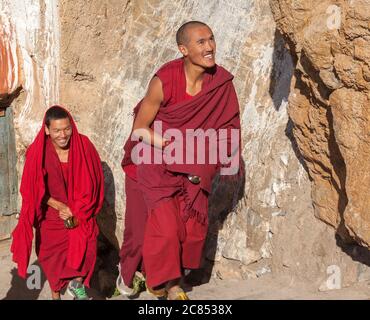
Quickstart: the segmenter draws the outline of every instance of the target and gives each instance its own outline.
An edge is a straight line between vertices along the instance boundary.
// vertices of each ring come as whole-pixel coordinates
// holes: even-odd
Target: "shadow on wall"
[[[355,244],[349,244],[344,242],[339,235],[336,235],[336,242],[338,246],[339,247],[340,247],[342,251],[352,258],[352,260],[360,263],[366,266],[370,267],[370,252],[368,248],[360,246],[361,245]],[[358,270],[358,280],[361,281],[361,277],[362,271],[366,272],[365,268],[362,268],[365,270]]]
[[[11,106],[12,102],[19,96],[23,88],[20,86],[10,94],[4,93],[0,93],[0,108],[6,108],[10,106]]]
[[[283,37],[277,29],[274,36],[274,47],[272,59],[272,67],[270,77],[269,92],[271,99],[272,97],[273,104],[276,110],[279,111],[283,103],[287,103],[290,92],[290,86],[294,68],[291,55],[285,45]]]
[[[50,294],[50,290],[47,290],[46,297],[45,294],[41,297],[41,292],[44,290],[45,284],[47,280],[37,259],[28,268],[33,267],[33,270],[28,269],[30,273],[27,274],[27,279],[24,279],[19,276],[17,268],[13,268],[11,271],[12,277],[10,288],[3,300],[28,300],[51,299]],[[99,292],[92,284],[91,288],[87,289],[88,294],[92,299],[97,300],[105,299],[104,292]],[[63,301],[66,294],[67,286],[60,291]]]
[[[204,247],[203,260],[201,268],[197,270],[193,270],[185,279],[186,284],[193,286],[204,284],[209,282],[212,275],[212,271],[215,263],[217,250],[219,233],[222,228],[224,223],[228,216],[235,208],[239,201],[244,197],[245,183],[245,165],[242,159],[243,163],[241,164],[242,172],[238,178],[231,177],[230,179],[221,177],[220,175],[216,176],[213,182],[212,193],[209,199],[209,229],[206,242]]]
[[[102,162],[105,185],[105,197],[102,210],[97,217],[100,233],[98,237],[98,244],[97,259],[94,274],[91,281],[91,287],[97,290],[101,296],[100,298],[108,298],[112,296],[115,290],[115,283],[118,276],[118,271],[117,266],[119,262],[119,243],[117,238],[115,235],[117,220],[117,216],[115,210],[115,183],[113,173],[112,171],[106,162]]]
[[[11,270],[12,278],[10,288],[6,295],[6,297],[2,300],[36,300],[38,299],[46,281],[46,279],[42,271],[40,272],[41,278],[39,283],[34,282],[29,279],[31,286],[34,285],[35,289],[27,287],[27,280],[23,279],[24,278],[19,277],[18,272],[16,267]],[[41,271],[41,268],[37,260],[31,264],[37,267]]]
[[[269,92],[276,110],[279,111],[282,103],[288,103],[291,86],[291,81],[293,76],[297,58],[292,56],[286,46],[286,42],[281,34],[278,30],[275,30],[273,61],[272,70],[270,78],[270,83]],[[295,153],[296,157],[308,175],[310,179],[308,167],[299,148],[296,140],[293,134],[293,130],[294,124],[290,118],[289,119],[286,126],[285,133],[291,144],[292,149]]]
[[[274,49],[272,63],[272,69],[270,79],[269,93],[272,99],[275,109],[279,111],[283,103],[288,103],[292,78],[294,73],[296,57],[292,57],[286,45],[284,38],[278,30],[275,30],[274,43]],[[307,165],[299,148],[296,140],[293,134],[293,128],[294,124],[289,117],[289,119],[286,126],[285,133],[291,144],[291,146],[298,160],[307,173],[309,174]]]

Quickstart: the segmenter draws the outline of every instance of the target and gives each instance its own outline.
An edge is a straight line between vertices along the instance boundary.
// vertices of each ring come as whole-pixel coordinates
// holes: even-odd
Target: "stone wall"
[[[207,22],[214,31],[217,43],[217,62],[232,72],[240,104],[242,123],[243,156],[245,163],[245,179],[233,185],[225,185],[217,179],[214,183],[214,190],[210,203],[210,230],[205,252],[204,267],[220,278],[255,278],[271,272],[319,284],[327,278],[327,267],[337,264],[341,269],[347,284],[357,281],[367,273],[366,265],[352,260],[350,254],[338,246],[334,230],[317,219],[318,195],[312,168],[297,136],[297,122],[289,110],[296,77],[296,56],[287,50],[283,37],[276,30],[269,1],[244,0],[203,2],[199,0],[187,1],[165,1],[147,0],[125,1],[112,0],[72,1],[31,1],[23,6],[15,0],[0,0],[0,9],[12,22],[15,27],[22,58],[22,68],[24,76],[22,93],[14,102],[17,145],[20,173],[25,148],[31,142],[39,128],[45,108],[52,103],[64,104],[74,115],[80,131],[88,135],[97,147],[102,159],[106,182],[106,200],[98,221],[104,235],[117,249],[122,241],[125,197],[124,192],[124,176],[120,167],[123,144],[131,129],[133,108],[145,93],[147,85],[154,72],[165,62],[179,56],[175,43],[175,32],[183,22],[193,19]],[[339,192],[329,187],[325,197],[328,203],[333,203],[331,215],[336,222],[331,224],[337,227]],[[336,187],[341,189],[343,182],[333,173],[320,180],[332,185],[337,178]],[[321,164],[327,153],[322,147],[311,157]],[[311,132],[311,139],[325,139],[327,129],[319,132]],[[344,159],[335,156],[331,158],[339,169]],[[355,245],[347,250],[358,250]],[[275,15],[278,10],[272,5]]]
[[[278,28],[284,35],[296,63],[289,99],[289,116],[293,123],[293,133],[306,164],[312,183],[312,196],[316,216],[335,228],[344,241],[349,242],[354,241],[366,247],[370,247],[370,217],[369,213],[370,201],[369,193],[370,177],[370,138],[369,134],[370,126],[370,32],[369,28],[370,18],[370,2],[365,0],[347,1],[278,1],[271,1],[271,5]]]

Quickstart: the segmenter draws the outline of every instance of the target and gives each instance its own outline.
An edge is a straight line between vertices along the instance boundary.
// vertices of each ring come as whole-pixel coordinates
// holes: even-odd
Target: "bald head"
[[[190,21],[185,23],[178,29],[178,30],[176,34],[176,39],[177,45],[185,45],[187,44],[189,40],[188,33],[191,28],[196,27],[207,27],[210,29],[208,25],[202,22],[198,21]]]

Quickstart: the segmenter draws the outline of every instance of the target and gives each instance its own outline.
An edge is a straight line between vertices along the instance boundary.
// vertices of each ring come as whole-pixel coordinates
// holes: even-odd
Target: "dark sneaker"
[[[68,294],[70,294],[74,299],[75,300],[89,300],[89,298],[86,293],[85,288],[85,286],[81,283],[75,280],[71,280],[73,281],[70,281],[67,289]]]

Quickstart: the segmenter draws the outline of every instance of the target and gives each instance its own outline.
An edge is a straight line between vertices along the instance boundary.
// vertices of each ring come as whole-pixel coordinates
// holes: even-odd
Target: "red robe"
[[[145,200],[145,212],[135,209],[132,205],[126,208],[126,218],[124,242],[121,252],[121,269],[126,285],[131,285],[130,279],[138,265],[139,258],[143,253],[145,270],[148,285],[152,287],[181,276],[181,268],[199,268],[202,250],[206,236],[208,224],[208,196],[211,191],[211,182],[220,164],[191,165],[175,164],[171,165],[163,164],[147,164],[135,166],[132,161],[131,152],[136,143],[129,139],[125,145],[125,155],[122,165],[127,175],[136,181],[135,191],[131,188],[126,188],[127,198],[131,197],[140,201]],[[186,129],[240,129],[239,108],[235,91],[232,82],[233,76],[221,67],[217,66],[211,71],[204,75],[201,93],[193,97],[187,95],[183,59],[178,59],[165,64],[156,74],[162,82],[164,98],[155,120],[161,120],[163,125],[163,131],[169,128],[176,128],[184,133]],[[195,186],[187,180],[186,174],[198,174],[201,178],[201,184]],[[136,115],[140,107],[140,102],[134,110]],[[144,233],[143,224],[149,214]],[[135,219],[141,224],[130,224]],[[153,148],[153,152],[162,152]],[[135,242],[133,235],[137,235]],[[241,156],[239,151],[236,156]]]
[[[64,180],[62,168],[53,145],[46,137],[43,125],[38,135],[27,151],[26,160],[21,183],[22,206],[18,223],[12,234],[13,239],[11,249],[13,256],[13,261],[18,264],[18,274],[25,279],[32,248],[33,228],[36,227],[36,251],[41,265],[53,291],[58,291],[68,283],[67,279],[79,276],[85,277],[84,282],[88,287],[96,259],[96,238],[98,234],[98,228],[95,217],[102,207],[104,196],[104,178],[99,156],[95,148],[86,136],[79,134],[71,116],[69,115],[72,127],[68,163],[68,178]],[[64,226],[63,220],[59,218],[57,211],[42,202],[47,193],[54,198],[68,205],[72,212],[79,220],[79,226],[68,231]],[[65,175],[67,170],[63,169]]]
[[[148,209],[146,205],[140,185],[137,182],[137,167],[134,163],[123,167],[125,174],[126,172],[125,186],[126,200],[125,223],[122,247],[121,245],[120,255],[121,275],[125,284],[130,287],[132,287],[132,282],[135,272],[138,271],[145,273],[142,257],[143,243],[144,242],[145,226],[147,222],[148,214]],[[193,97],[187,94],[186,94],[184,99],[189,100]],[[161,78],[166,77],[166,75],[160,74]],[[182,97],[176,97],[176,99],[182,99]],[[190,250],[194,253],[196,251]]]

